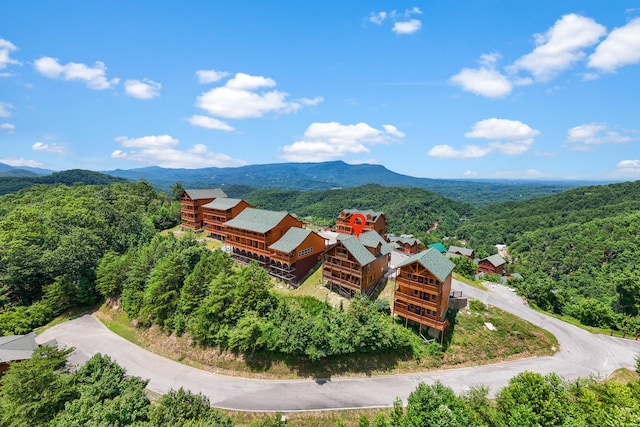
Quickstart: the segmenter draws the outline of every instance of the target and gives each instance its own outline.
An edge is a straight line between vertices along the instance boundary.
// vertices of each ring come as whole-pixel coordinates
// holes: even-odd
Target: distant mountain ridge
[[[38,175],[47,175],[53,173],[54,171],[46,169],[26,166],[12,166],[4,163],[0,163],[0,173],[11,172],[1,176],[21,176],[19,171],[26,171],[31,172]],[[12,174],[11,171],[15,171]]]
[[[260,189],[269,188],[276,188],[284,190],[324,190],[334,188],[347,188],[370,184],[378,184],[386,186],[411,187],[427,189],[452,199],[472,203],[477,205],[509,200],[518,200],[551,195],[588,183],[584,182],[537,182],[502,180],[463,180],[418,178],[400,174],[389,170],[382,165],[370,164],[351,165],[341,161],[315,163],[285,163],[252,165],[230,168],[170,169],[155,166],[128,170],[117,169],[103,172],[110,175],[134,180],[145,179],[161,189],[167,190],[178,180],[187,188],[201,188],[230,185],[243,185]]]

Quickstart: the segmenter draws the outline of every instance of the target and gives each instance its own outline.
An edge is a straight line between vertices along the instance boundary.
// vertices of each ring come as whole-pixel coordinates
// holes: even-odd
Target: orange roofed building
[[[331,290],[337,290],[340,294],[351,297],[357,292],[368,295],[374,291],[377,283],[383,278],[388,266],[392,249],[376,231],[363,232],[359,237],[348,235],[339,235],[336,243],[327,249],[323,257],[323,280]]]
[[[345,209],[340,213],[336,223],[336,232],[344,234],[354,235],[356,234],[351,224],[351,217],[355,214],[361,214],[367,219],[361,231],[369,231],[374,230],[381,236],[387,235],[387,221],[384,213],[371,210]]]
[[[201,230],[203,227],[203,205],[211,202],[218,198],[223,198],[227,196],[221,189],[217,188],[218,189],[185,189],[180,198],[181,222],[182,220],[181,227],[184,229],[190,229],[194,231]]]
[[[225,240],[226,236],[224,228],[224,223],[234,218],[245,209],[253,207],[249,203],[242,199],[221,197],[213,201],[202,206],[203,210],[203,219],[204,229],[210,236],[220,240]]]
[[[224,223],[225,243],[231,247],[231,256],[244,264],[254,260],[273,276],[290,283],[297,283],[318,263],[325,247],[325,239],[313,231],[302,228],[302,222],[287,212],[278,212],[252,208],[246,208],[234,218]]]
[[[393,311],[396,315],[444,333],[449,325],[446,315],[448,307],[448,301],[451,289],[452,273],[455,264],[448,259],[436,249],[433,248],[420,252],[406,259],[396,267],[398,271],[396,280],[397,286],[395,291]]]

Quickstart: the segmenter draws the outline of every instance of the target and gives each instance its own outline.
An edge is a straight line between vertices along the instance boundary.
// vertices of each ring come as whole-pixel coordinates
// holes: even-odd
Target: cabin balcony
[[[423,299],[410,295],[409,295],[396,291],[395,294],[395,301],[401,301],[407,304],[411,304],[435,311],[437,311],[437,301],[433,300],[429,300]]]
[[[444,321],[440,321],[435,318],[435,316],[431,316],[427,315],[423,316],[409,310],[408,305],[396,300],[394,303],[394,314],[440,331],[444,331],[449,325],[449,322],[446,318]]]
[[[441,285],[426,283],[428,279],[424,279],[424,282],[422,283],[417,280],[413,279],[409,279],[403,276],[399,276],[395,279],[398,286],[402,286],[410,289],[415,290],[437,294],[441,293],[440,292]]]

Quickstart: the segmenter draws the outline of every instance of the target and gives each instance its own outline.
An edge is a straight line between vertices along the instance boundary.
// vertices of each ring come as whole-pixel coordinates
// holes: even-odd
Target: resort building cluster
[[[446,317],[451,291],[452,272],[455,265],[448,257],[467,256],[473,259],[473,250],[452,246],[448,250],[440,243],[424,247],[420,241],[411,235],[396,236],[387,232],[387,220],[384,213],[371,210],[343,209],[338,217],[333,231],[316,231],[306,228],[305,223],[290,213],[258,209],[242,199],[230,198],[220,189],[185,190],[180,197],[182,228],[194,231],[204,231],[214,238],[225,242],[225,250],[237,261],[243,263],[256,262],[272,276],[291,285],[299,284],[321,262],[323,283],[333,291],[349,298],[358,293],[371,296],[384,278],[395,274],[396,282],[393,305],[393,314],[427,327],[429,333],[443,336],[449,325]],[[477,260],[479,273],[502,272],[505,262],[498,254],[482,260]],[[393,253],[397,253],[399,259],[394,268],[390,268]],[[359,226],[354,228],[354,215]]]

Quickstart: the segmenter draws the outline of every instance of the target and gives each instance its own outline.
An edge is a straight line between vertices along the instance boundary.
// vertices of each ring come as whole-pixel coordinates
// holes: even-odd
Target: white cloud
[[[288,93],[276,90],[266,91],[259,91],[259,89],[275,87],[276,83],[273,79],[260,76],[253,76],[243,73],[238,73],[223,86],[214,88],[200,95],[197,99],[196,105],[213,116],[236,119],[240,119],[261,117],[268,113],[288,113],[296,111],[306,105],[314,105],[324,100],[321,96],[312,99],[304,98],[300,100],[287,101]]]
[[[570,128],[567,132],[567,142],[574,144],[572,148],[578,151],[589,151],[592,145],[604,144],[621,143],[636,141],[640,139],[640,131],[628,129],[622,133],[618,131],[610,129],[608,123],[590,123]]]
[[[459,73],[451,77],[450,82],[459,86],[464,90],[479,95],[491,98],[499,98],[508,95],[512,90],[512,83],[503,75],[498,71],[494,69],[483,67],[484,68],[474,69],[465,68]]]
[[[601,37],[606,34],[606,28],[590,18],[575,14],[567,14],[558,20],[546,33],[534,35],[536,47],[532,52],[521,57],[514,64],[508,68],[511,72],[516,73],[521,70],[527,71],[533,75],[537,81],[548,81],[560,72],[569,68],[576,62],[582,59],[587,55],[581,50],[597,43]]]
[[[464,172],[462,176],[468,178],[477,177],[478,173],[476,171],[468,170]]]
[[[370,14],[369,21],[371,22],[380,26],[387,17],[387,12],[383,11],[379,12]]]
[[[287,160],[303,162],[335,160],[349,154],[359,154],[371,152],[369,146],[377,144],[384,144],[398,141],[405,135],[392,125],[384,125],[382,130],[376,129],[363,122],[353,125],[343,125],[337,122],[329,122],[325,123],[313,123],[309,126],[300,140],[281,148],[284,153],[282,157]]]
[[[483,157],[492,152],[496,151],[508,155],[517,155],[528,151],[534,142],[534,137],[540,133],[540,132],[517,120],[501,119],[492,118],[477,122],[469,132],[465,133],[465,138],[482,139],[486,139],[491,141],[485,146],[477,145],[466,145],[460,150],[448,145],[436,145],[428,152],[429,156],[437,158],[466,159]]]
[[[151,99],[159,96],[160,94],[161,84],[146,78],[145,77],[142,81],[138,80],[127,80],[125,83],[125,92],[130,96],[140,99]]]
[[[0,101],[0,117],[10,117],[12,113],[9,111],[15,107],[11,104],[3,102]]]
[[[14,125],[10,123],[4,123],[0,124],[0,130],[6,131],[7,134],[13,134],[15,130],[15,125]]]
[[[0,38],[0,70],[7,68],[10,65],[21,65],[21,62],[14,59],[10,58],[10,53],[16,51],[17,47],[9,41],[2,38]],[[2,76],[9,75],[3,73]]]
[[[230,74],[227,72],[212,70],[197,70],[196,73],[200,84],[212,83],[218,81],[228,76]]]
[[[599,44],[595,51],[589,58],[588,66],[604,72],[613,72],[618,68],[623,66],[640,62],[640,18],[635,18],[624,26],[614,29],[603,42]]]
[[[10,157],[0,157],[0,163],[6,164],[10,166],[19,167],[25,166],[30,167],[37,167],[41,168],[45,166],[45,165],[39,162],[32,160],[22,158]]]
[[[122,136],[115,139],[124,148],[137,148],[129,151],[118,150],[112,151],[111,158],[132,161],[143,164],[172,168],[188,168],[241,166],[247,163],[224,154],[211,152],[205,144],[196,144],[186,150],[180,150],[173,148],[179,144],[179,140],[168,135],[158,135],[156,136],[146,136],[138,138],[130,138]]]
[[[616,165],[616,169],[611,175],[615,176],[626,177],[631,177],[636,178],[640,177],[640,160],[622,160]]]
[[[64,152],[64,148],[58,144],[53,143],[51,144],[46,144],[41,142],[37,142],[32,145],[32,150],[35,151],[45,152],[49,153],[58,154],[63,154]]]
[[[618,163],[616,167],[619,168],[624,169],[628,169],[630,168],[635,169],[639,169],[640,171],[640,160],[623,160]]]
[[[60,64],[57,58],[47,57],[42,57],[34,62],[34,66],[37,71],[43,75],[50,78],[60,78],[64,80],[80,80],[85,82],[90,89],[101,90],[110,88],[118,84],[120,79],[116,78],[109,80],[106,77],[106,68],[103,62],[97,61],[92,68],[82,63],[76,63],[70,62],[64,65]]]
[[[415,19],[410,19],[412,20],[399,22],[394,23],[392,30],[394,32],[397,34],[412,34],[420,30],[422,25],[422,21]]]
[[[210,129],[214,129],[226,131],[234,131],[234,128],[228,124],[220,120],[206,116],[200,115],[194,115],[187,119],[191,125],[205,128]]]

